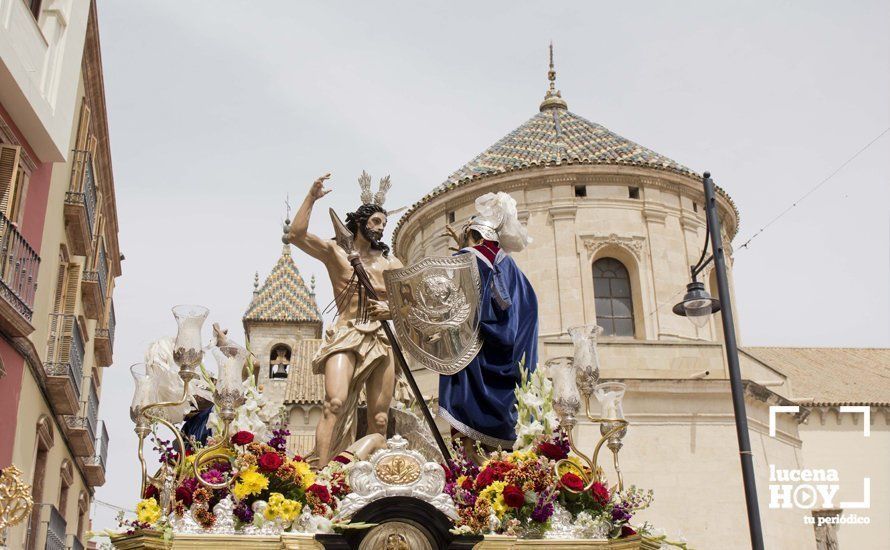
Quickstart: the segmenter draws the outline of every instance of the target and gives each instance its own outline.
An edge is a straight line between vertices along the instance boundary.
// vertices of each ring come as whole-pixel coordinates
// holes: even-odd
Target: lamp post
[[[753,466],[753,458],[749,436],[732,309],[714,187],[710,173],[704,172],[703,177],[706,217],[706,241],[702,255],[696,266],[692,266],[692,282],[687,285],[687,292],[683,300],[673,308],[674,313],[687,317],[698,327],[705,326],[710,314],[723,310],[722,321],[740,457],[752,550],[764,550],[763,539]],[[711,297],[704,288],[704,284],[697,281],[697,274],[713,260],[716,273],[719,301]],[[713,252],[706,260],[708,236]]]

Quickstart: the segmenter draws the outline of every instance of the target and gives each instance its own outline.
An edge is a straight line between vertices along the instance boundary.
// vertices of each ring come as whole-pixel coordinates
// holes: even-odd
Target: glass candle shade
[[[209,312],[208,308],[198,305],[179,305],[172,308],[178,327],[173,350],[174,359],[181,370],[187,370],[199,364],[203,356],[201,341],[201,330]]]
[[[597,336],[603,332],[602,327],[592,324],[572,327],[567,330],[573,342],[574,350],[573,360],[577,371],[577,381],[579,389],[585,396],[590,396],[599,380],[600,372],[597,350]]]
[[[574,418],[580,407],[580,395],[576,381],[576,370],[571,357],[556,357],[546,362],[553,384],[553,408],[559,416],[561,425],[566,426],[574,423]]]
[[[242,370],[248,354],[247,350],[239,346],[223,346],[213,350],[214,358],[217,364],[217,378],[215,386],[215,397],[218,401],[222,399],[231,399],[236,402],[242,400],[245,394],[242,376]]]
[[[133,422],[138,422],[143,408],[151,404],[155,401],[153,393],[153,384],[147,372],[145,363],[136,363],[129,368],[134,381],[134,392],[132,401],[130,407],[130,417]]]
[[[623,424],[618,422],[610,422],[610,420],[617,420],[621,421],[625,420],[623,410],[623,400],[626,390],[625,384],[617,382],[605,382],[597,385],[594,390],[594,394],[601,407],[601,417],[604,419],[600,426],[601,435],[605,436],[610,431]],[[626,433],[626,427],[615,434],[609,439],[621,440]]]

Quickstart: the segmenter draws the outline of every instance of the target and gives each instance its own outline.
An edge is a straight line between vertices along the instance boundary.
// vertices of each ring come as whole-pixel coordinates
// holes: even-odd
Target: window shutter
[[[47,362],[56,362],[58,349],[62,341],[59,333],[65,328],[61,326],[62,318],[58,315],[53,315],[52,320],[47,355]],[[58,314],[63,312],[66,283],[66,278],[68,266],[65,262],[61,262],[58,269],[56,286],[55,291],[53,313]]]
[[[74,325],[77,321],[74,315],[79,290],[81,273],[81,266],[78,264],[70,264],[67,269],[67,279],[65,287],[64,306],[64,313],[62,329],[63,336],[61,340],[62,349],[60,350],[62,362],[67,361],[70,357],[70,351],[72,343]]]
[[[90,110],[84,96],[82,103],[77,137],[75,147],[78,150],[85,150],[87,147],[90,128]]]
[[[4,145],[0,145],[0,213],[8,217],[12,197],[15,191],[21,148],[20,146]]]
[[[68,315],[74,315],[79,291],[81,271],[81,266],[78,264],[72,264],[68,266],[67,273],[67,282],[65,290],[64,303],[64,313]]]

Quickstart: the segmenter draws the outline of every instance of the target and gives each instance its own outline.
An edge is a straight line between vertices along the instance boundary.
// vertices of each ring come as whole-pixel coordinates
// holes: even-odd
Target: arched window
[[[624,265],[616,259],[607,257],[595,261],[593,265],[594,291],[597,324],[603,328],[603,336],[634,336],[634,326],[633,311],[630,281],[628,271]]]
[[[269,379],[287,379],[289,366],[291,361],[291,348],[284,344],[277,344],[271,349],[270,356]]]

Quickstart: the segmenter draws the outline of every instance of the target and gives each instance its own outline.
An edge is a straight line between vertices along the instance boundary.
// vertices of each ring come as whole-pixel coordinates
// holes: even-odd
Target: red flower
[[[567,458],[568,454],[563,447],[546,441],[540,443],[537,449],[539,453],[552,460],[559,460]]]
[[[602,483],[597,482],[592,485],[591,492],[594,499],[599,506],[604,507],[610,501],[610,496],[608,488]]]
[[[570,490],[576,491],[580,491],[584,489],[584,481],[577,475],[571,472],[567,472],[561,477],[560,481],[560,485]]]
[[[146,486],[143,495],[144,499],[154,498],[158,499],[159,495],[159,492],[157,487],[151,484]]]
[[[180,502],[186,507],[190,507],[193,501],[192,491],[190,491],[185,485],[181,485],[176,489],[175,496],[176,500]]]
[[[453,474],[451,470],[448,465],[444,464],[441,464],[442,467],[445,475],[446,480],[446,484],[452,482],[454,479]]]
[[[474,479],[471,477],[466,477],[462,483],[461,485],[462,489],[469,491],[473,491]]]
[[[622,525],[620,537],[627,537],[636,534],[636,531],[628,525],[624,524],[626,525]]]
[[[231,439],[232,444],[237,445],[246,445],[254,441],[254,436],[251,432],[245,431],[239,431],[232,436]]]
[[[495,481],[494,476],[493,470],[486,468],[481,471],[477,476],[475,481],[476,487],[480,490],[484,489],[490,485]]]
[[[515,508],[521,508],[525,503],[525,496],[523,491],[518,486],[510,485],[505,487],[503,493],[504,502],[509,506]]]
[[[293,456],[293,461],[301,462],[304,460],[302,456],[298,454],[297,454]]]
[[[283,460],[279,454],[272,452],[267,452],[260,456],[257,462],[260,469],[267,472],[272,472],[278,469],[283,464]]]
[[[335,462],[337,462],[345,465],[350,463],[352,461],[350,457],[340,454],[331,459]]]
[[[312,493],[316,495],[320,501],[327,504],[331,501],[331,496],[329,490],[325,485],[314,484],[308,487],[307,491]]]

